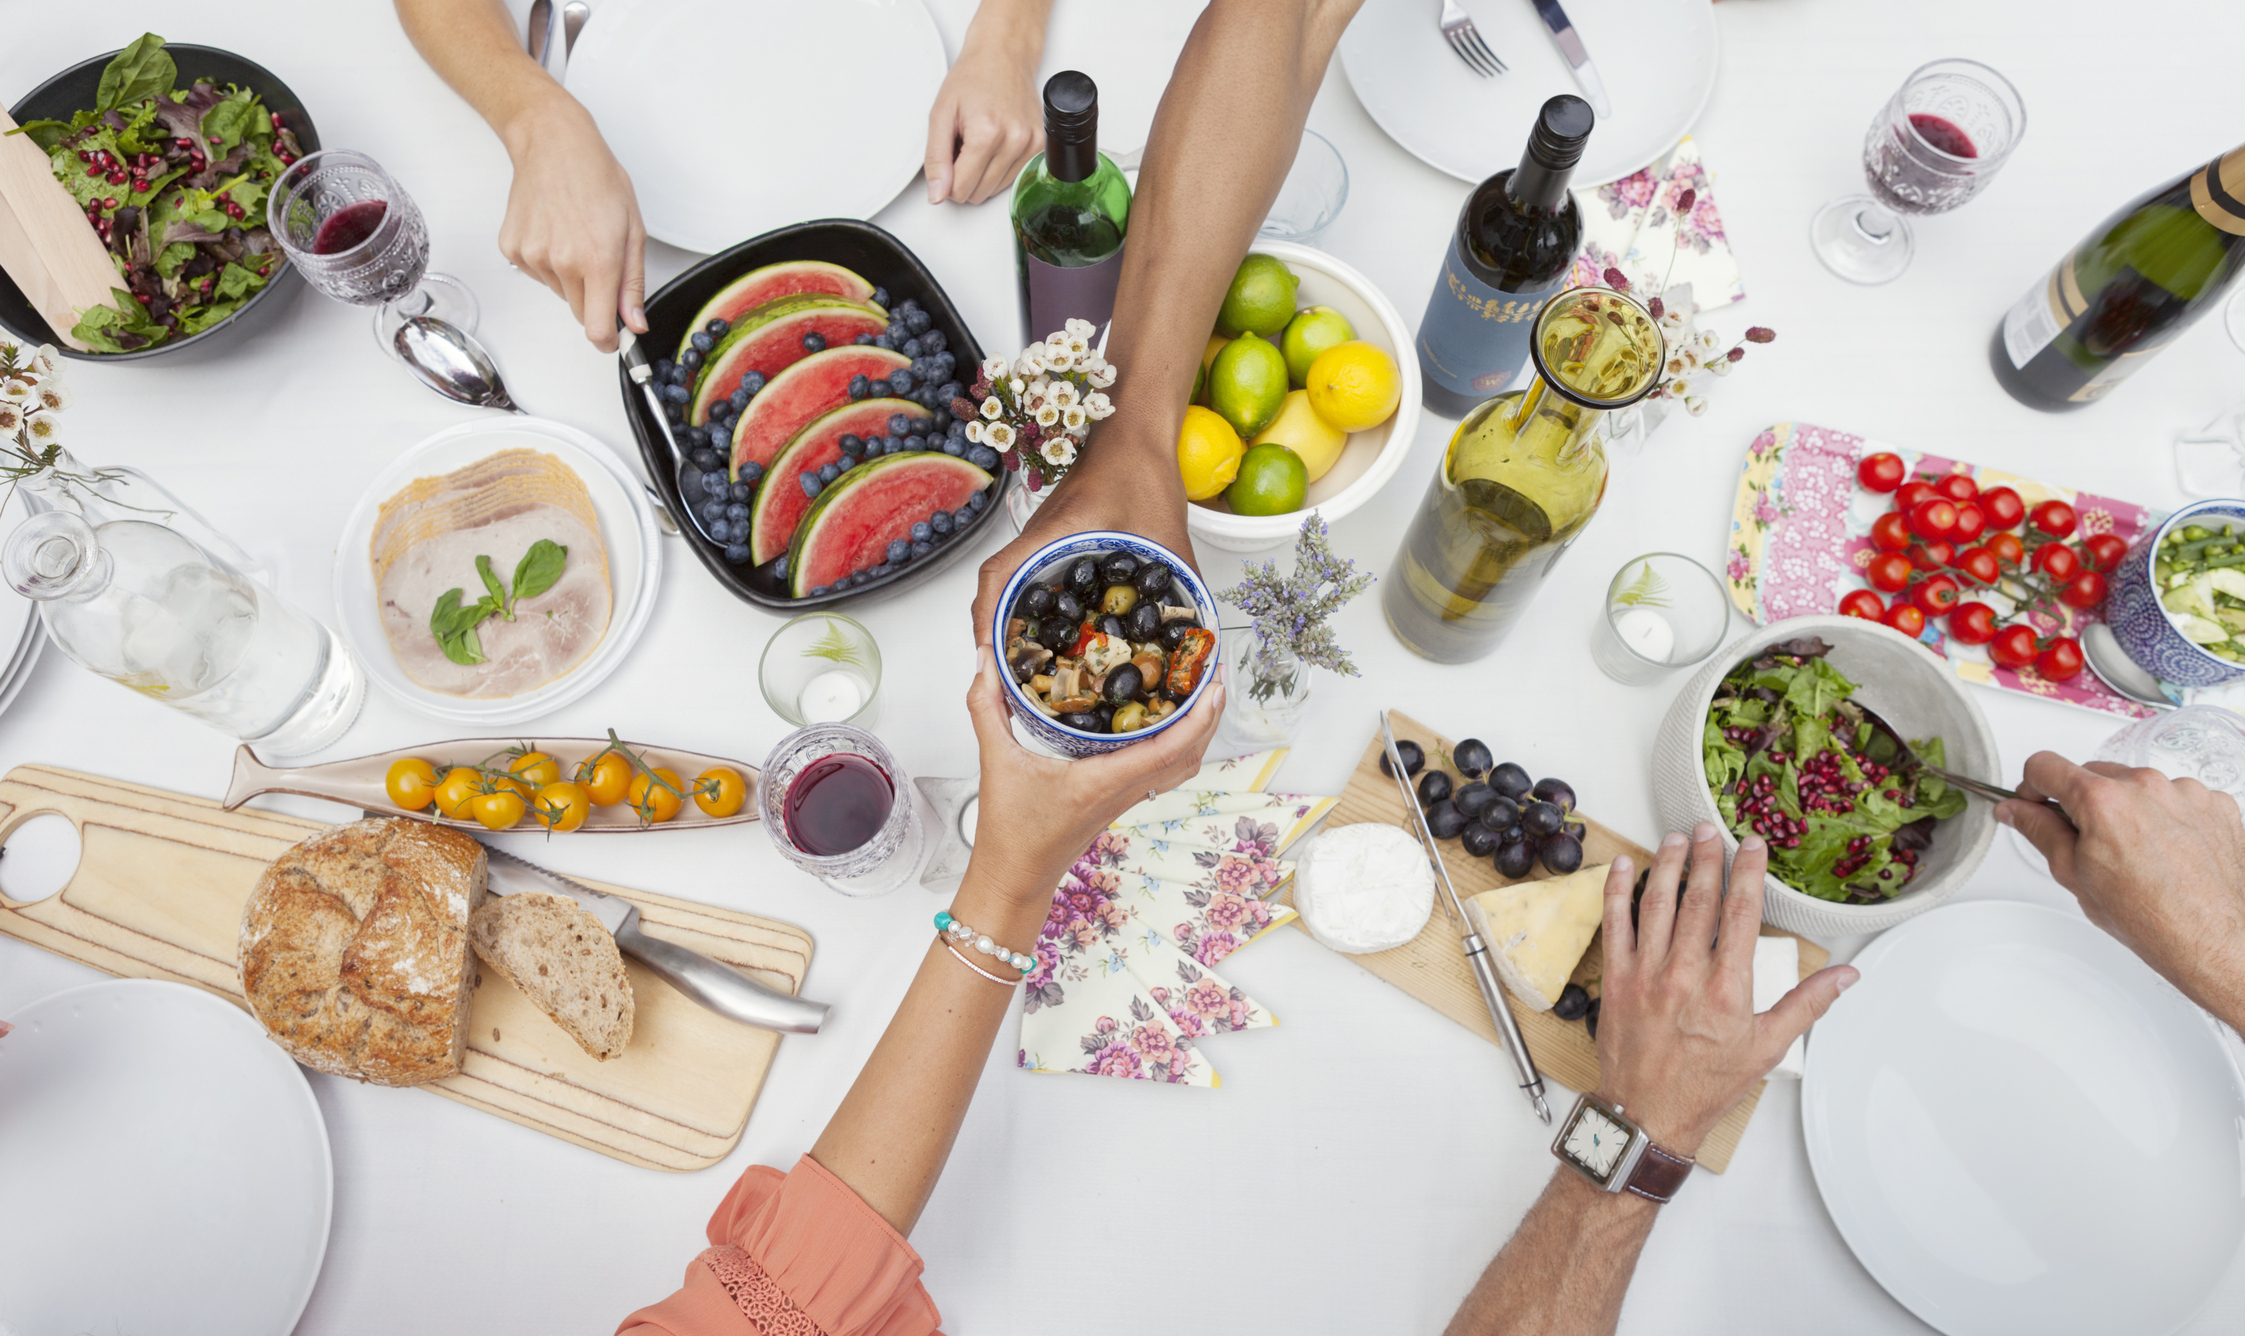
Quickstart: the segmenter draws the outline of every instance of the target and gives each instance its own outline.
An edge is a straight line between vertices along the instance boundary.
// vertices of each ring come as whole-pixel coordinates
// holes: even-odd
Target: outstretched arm
[[[929,203],[952,200],[976,205],[1010,186],[1024,164],[1043,147],[1041,98],[1036,82],[1052,0],[981,0],[950,70],[931,109],[925,167]]]

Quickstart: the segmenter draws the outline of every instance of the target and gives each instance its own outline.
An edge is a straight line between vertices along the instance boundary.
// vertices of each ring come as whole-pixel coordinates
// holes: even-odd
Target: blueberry
[[[725,550],[725,559],[730,563],[736,565],[746,565],[752,560],[753,552],[751,547],[742,543],[736,543],[728,546]]]
[[[817,586],[808,591],[807,597],[817,597],[825,595],[828,591],[828,586]]]
[[[745,481],[730,484],[726,489],[726,493],[732,502],[746,504],[753,500],[756,490],[753,484]]]
[[[725,519],[737,524],[747,521],[750,517],[750,512],[748,506],[737,502],[728,504]]]
[[[912,420],[909,415],[898,413],[890,416],[887,423],[887,427],[890,434],[899,436],[910,434],[912,427]]]
[[[933,383],[923,382],[919,388],[911,393],[910,398],[928,411],[935,411],[940,405]]]
[[[891,347],[900,346],[904,341],[912,336],[912,332],[908,329],[905,321],[899,315],[886,327],[884,334],[892,340]]]
[[[734,495],[736,487],[741,485],[733,482],[722,468],[703,474],[702,481],[704,494],[710,498],[729,501],[743,501],[750,498]],[[753,496],[754,487],[749,487],[749,496]]]
[[[908,337],[899,346],[898,351],[909,358],[917,359],[924,355],[925,351],[917,338]]]
[[[685,365],[672,364],[667,375],[668,383],[683,386],[688,384],[692,377],[691,368]]]
[[[722,336],[729,331],[729,322],[723,318],[713,318],[704,326],[705,332],[715,336]]]
[[[704,362],[703,350],[697,348],[690,348],[680,355],[679,368],[689,372],[699,368]]]
[[[980,509],[979,505],[969,507],[962,507],[953,513],[952,520],[954,532],[962,531],[969,526],[975,514]]]
[[[953,529],[953,515],[947,511],[938,510],[932,514],[930,519],[927,523],[932,533],[938,536],[949,535]]]
[[[806,351],[813,352],[823,351],[827,345],[826,337],[814,331],[804,335],[801,341],[802,346]]]
[[[799,485],[806,496],[815,498],[823,487],[815,472],[806,471],[798,475]]]
[[[893,436],[883,436],[883,454],[895,454],[904,450],[905,438]]]
[[[937,353],[933,356],[933,361],[942,367],[942,374],[938,379],[947,379],[957,367],[957,360],[954,354],[946,351]]]
[[[929,439],[924,436],[915,434],[906,438],[905,445],[906,450],[916,452],[928,450],[930,444]]]
[[[894,350],[897,342],[889,333],[884,333],[875,336],[872,340],[872,345],[885,350]]]
[[[963,437],[949,436],[942,439],[942,449],[946,454],[956,457],[961,457],[965,454],[966,444]]]
[[[854,338],[853,342],[855,346],[867,346],[873,344],[875,336],[868,333],[861,333]]]
[[[932,317],[926,312],[916,307],[907,307],[904,322],[910,333],[917,334],[927,331],[932,325]]]
[[[708,430],[704,427],[688,427],[682,436],[682,442],[688,450],[697,450],[708,447]]]
[[[709,413],[710,423],[714,426],[723,424],[730,418],[734,411],[728,397],[715,400],[710,406]]]
[[[682,407],[688,403],[692,397],[686,386],[679,384],[674,384],[663,387],[662,396],[666,403]]]
[[[933,431],[934,425],[932,418],[920,417],[912,420],[909,425],[912,434],[927,434]]]
[[[857,456],[863,451],[865,444],[863,438],[851,433],[844,433],[837,442],[838,449],[846,456]]]
[[[699,514],[705,524],[714,530],[715,526],[724,522],[726,504],[720,500],[712,500],[703,506]]]
[[[885,308],[889,305],[890,299],[888,291],[885,287],[876,287],[871,294],[870,301],[875,305]]]
[[[893,573],[894,567],[889,563],[885,561],[869,569],[867,573],[870,578],[878,579]]]
[[[843,472],[843,467],[839,462],[830,461],[817,471],[822,485],[833,482]]]
[[[706,354],[714,348],[716,342],[713,336],[706,332],[698,331],[691,336],[690,341],[691,348],[698,352]]]
[[[990,499],[986,493],[979,491],[970,495],[968,504],[968,508],[975,512],[979,512],[985,509]],[[995,452],[992,453],[994,459]]]
[[[759,481],[764,473],[764,466],[755,462],[746,462],[739,466],[739,480],[744,483],[752,485]]]
[[[744,390],[752,397],[766,385],[766,378],[761,372],[752,370],[743,374],[739,384],[739,389]]]
[[[732,523],[721,517],[709,524],[708,529],[709,535],[713,541],[722,544],[732,542]]]
[[[870,384],[866,376],[861,374],[853,377],[846,390],[847,396],[851,401],[856,401],[864,398],[870,392]]]
[[[914,559],[923,558],[931,554],[934,548],[931,541],[913,541],[909,548],[910,556]]]
[[[947,435],[954,438],[964,439],[966,435],[966,423],[955,419],[949,425],[946,430]]]
[[[960,381],[947,379],[937,390],[938,400],[947,407],[953,400],[963,398],[965,393],[965,387]]]
[[[924,351],[931,354],[944,352],[947,346],[947,337],[939,330],[931,330],[919,336],[919,341]]]
[[[887,547],[885,556],[888,562],[892,564],[901,564],[909,559],[910,545],[904,538],[890,541]]]
[[[774,578],[785,579],[788,573],[789,557],[783,556],[775,560],[773,567]]]
[[[667,401],[664,405],[664,412],[667,419],[674,427],[680,428],[684,427],[685,409],[681,404]]]
[[[693,452],[690,458],[693,464],[705,472],[718,469],[722,461],[714,449],[704,448]]]
[[[965,456],[970,462],[981,468],[988,470],[996,468],[999,461],[998,453],[989,446],[977,444],[969,448]]]
[[[711,428],[709,432],[710,447],[722,453],[729,450],[733,437],[733,423],[728,422]]]
[[[910,531],[910,537],[915,542],[927,542],[932,540],[933,534],[932,524],[927,521],[914,523]]]
[[[922,384],[931,388],[939,378],[934,374],[933,359],[923,356],[912,358],[908,368]]]
[[[749,392],[744,389],[736,389],[729,397],[727,401],[736,413],[746,409],[752,397]]]
[[[652,365],[653,378],[657,384],[667,384],[675,364],[669,358],[662,358],[655,361]]]

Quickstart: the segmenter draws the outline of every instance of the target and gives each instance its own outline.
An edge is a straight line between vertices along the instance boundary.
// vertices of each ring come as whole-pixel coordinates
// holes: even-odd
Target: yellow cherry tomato
[[[490,792],[479,793],[470,801],[469,810],[475,820],[494,831],[505,830],[515,825],[524,815],[527,805],[523,797],[512,789],[503,787]]]
[[[635,772],[628,759],[619,752],[607,751],[578,765],[574,781],[584,787],[595,806],[610,806],[625,801]]]
[[[386,793],[392,803],[406,811],[426,811],[436,800],[437,776],[431,762],[418,758],[403,758],[393,763],[386,775]]]
[[[454,766],[435,787],[434,799],[441,814],[449,819],[469,819],[468,805],[483,789],[480,777],[474,769]]]
[[[740,811],[746,799],[746,785],[740,773],[728,767],[718,767],[703,771],[696,779],[693,795],[695,804],[707,815],[720,818],[731,817]]]
[[[665,768],[656,768],[651,774],[639,773],[631,782],[629,793],[630,804],[643,820],[654,823],[666,822],[677,816],[682,807],[681,795],[686,787],[675,772]]]
[[[526,805],[535,796],[536,788],[522,779],[509,775],[488,774],[484,777],[486,788],[493,791],[512,791],[522,798]]]
[[[555,832],[565,833],[579,829],[589,814],[591,806],[588,794],[581,785],[568,781],[556,781],[540,787],[530,806],[531,815],[542,825]]]
[[[561,765],[555,758],[543,752],[531,751],[513,760],[508,767],[508,773],[535,790],[562,780]]]

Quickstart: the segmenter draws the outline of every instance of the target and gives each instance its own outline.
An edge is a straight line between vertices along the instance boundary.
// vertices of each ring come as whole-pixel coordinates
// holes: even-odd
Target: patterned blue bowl
[[[1068,563],[1083,556],[1125,551],[1143,562],[1158,561],[1172,568],[1178,584],[1187,590],[1203,624],[1220,639],[1210,659],[1210,668],[1177,710],[1148,728],[1126,735],[1092,733],[1065,725],[1032,703],[1026,685],[1016,682],[1010,670],[1002,674],[1017,724],[1047,749],[1073,759],[1110,753],[1151,738],[1179,720],[1198,703],[1214,676],[1221,649],[1217,607],[1212,593],[1188,564],[1162,546],[1138,536],[1117,531],[1092,531],[1069,536],[1042,547],[1020,566],[1002,590],[993,619],[992,642],[1002,656],[1006,642],[1006,622],[1030,583],[1056,575]]]
[[[2212,654],[2182,636],[2158,598],[2152,570],[2157,550],[2169,532],[2192,523],[2232,521],[2245,525],[2245,499],[2214,499],[2184,507],[2136,543],[2111,576],[2104,618],[2127,657],[2162,681],[2186,687],[2215,686],[2245,677],[2245,667]]]

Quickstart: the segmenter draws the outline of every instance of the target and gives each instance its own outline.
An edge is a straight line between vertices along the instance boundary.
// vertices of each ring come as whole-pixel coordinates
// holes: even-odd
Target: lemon
[[[1277,417],[1249,443],[1250,447],[1271,443],[1283,444],[1301,458],[1307,472],[1307,481],[1313,483],[1325,475],[1338,459],[1349,438],[1346,433],[1326,423],[1312,408],[1306,391],[1294,390],[1287,394]]]
[[[1284,445],[1266,441],[1249,449],[1238,466],[1238,476],[1225,493],[1227,501],[1234,513],[1253,516],[1279,515],[1300,509],[1305,501],[1308,484],[1307,470],[1301,457]]]
[[[1208,402],[1242,438],[1253,436],[1276,418],[1288,389],[1285,360],[1275,345],[1251,334],[1245,334],[1227,344],[1217,355],[1210,368],[1207,384]]]
[[[1326,423],[1345,432],[1362,431],[1381,424],[1395,412],[1401,398],[1397,366],[1384,350],[1361,340],[1338,344],[1317,356],[1311,365],[1305,386],[1311,406]]]
[[[1206,345],[1196,375],[1194,394],[1188,402],[1206,405],[1208,401],[1209,374],[1217,355],[1230,340],[1220,336],[1211,335]]]
[[[1251,331],[1266,338],[1277,336],[1294,316],[1299,279],[1277,258],[1250,253],[1237,269],[1219,312],[1217,332],[1228,337]]]
[[[1297,389],[1305,386],[1310,366],[1316,357],[1332,346],[1355,339],[1356,335],[1350,322],[1336,310],[1325,306],[1310,306],[1299,311],[1285,329],[1280,345],[1286,361],[1291,382]]]
[[[1193,406],[1187,408],[1178,444],[1178,464],[1187,495],[1192,500],[1207,500],[1221,493],[1236,478],[1244,448],[1238,435],[1226,420],[1207,407]]]

